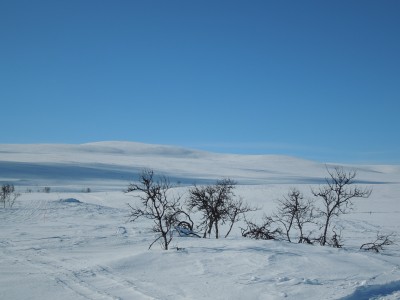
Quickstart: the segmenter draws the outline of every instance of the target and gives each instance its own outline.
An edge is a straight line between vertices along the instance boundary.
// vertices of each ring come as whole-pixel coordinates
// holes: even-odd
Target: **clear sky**
[[[400,0],[367,1],[268,1],[204,1],[186,0],[178,1],[34,0],[0,0],[0,76],[1,126],[0,143],[83,143],[97,141],[119,140],[174,145],[221,152],[260,154],[286,154],[328,162],[400,163]]]

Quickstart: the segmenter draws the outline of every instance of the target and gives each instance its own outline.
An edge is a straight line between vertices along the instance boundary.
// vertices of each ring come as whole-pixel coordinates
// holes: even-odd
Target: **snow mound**
[[[63,203],[83,203],[77,199],[73,198],[67,198],[65,199],[60,199],[59,201]]]

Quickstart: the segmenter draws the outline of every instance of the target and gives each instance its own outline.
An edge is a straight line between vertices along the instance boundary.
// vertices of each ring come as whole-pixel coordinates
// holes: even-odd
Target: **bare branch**
[[[263,222],[259,225],[247,220],[245,220],[247,227],[248,228],[241,228],[243,238],[244,237],[255,239],[270,240],[274,240],[278,238],[282,233],[280,229],[280,228],[271,229],[272,225],[273,223],[274,225],[274,220],[270,217],[264,216],[263,218]]]
[[[368,251],[374,251],[377,253],[384,250],[384,246],[388,246],[394,244],[393,238],[395,237],[394,233],[388,234],[389,235],[380,234],[378,231],[375,241],[361,245],[360,249],[362,249]]]

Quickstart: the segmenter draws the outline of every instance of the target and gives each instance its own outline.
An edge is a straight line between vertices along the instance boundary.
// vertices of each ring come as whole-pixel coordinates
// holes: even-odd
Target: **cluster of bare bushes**
[[[160,241],[163,249],[167,250],[172,240],[174,229],[184,234],[205,238],[213,236],[217,239],[221,237],[228,237],[234,225],[240,221],[245,225],[241,230],[242,236],[255,239],[277,239],[291,242],[326,245],[338,248],[343,246],[341,232],[332,225],[334,220],[347,213],[353,209],[353,200],[357,198],[368,198],[373,190],[369,188],[361,188],[353,183],[357,173],[353,171],[346,172],[343,168],[336,167],[331,169],[326,168],[329,175],[325,180],[325,184],[311,190],[313,199],[308,199],[296,188],[292,188],[277,204],[276,212],[269,216],[265,215],[259,224],[246,218],[246,213],[255,211],[259,209],[248,204],[234,193],[236,182],[230,179],[219,180],[214,184],[199,186],[195,185],[188,189],[187,197],[175,193],[167,177],[156,178],[152,170],[144,170],[136,183],[131,183],[126,191],[133,194],[140,201],[134,205],[129,205],[130,211],[130,221],[134,222],[140,218],[145,218],[153,221],[152,231],[156,234],[155,240],[150,244],[149,250],[155,242]],[[393,244],[393,235],[378,234],[374,242],[363,244],[360,249],[370,250],[378,252],[385,246]],[[201,215],[198,223],[195,227],[191,214]],[[222,227],[226,228],[226,232],[221,232]]]
[[[294,238],[299,243],[327,245],[336,248],[343,248],[342,231],[337,229],[331,224],[342,215],[349,213],[353,208],[353,200],[357,198],[368,198],[372,192],[371,188],[362,188],[354,184],[355,178],[357,174],[353,171],[346,172],[343,168],[336,167],[332,169],[326,169],[329,175],[325,180],[325,184],[310,190],[314,199],[306,199],[298,189],[294,188],[289,191],[287,195],[277,202],[277,208],[275,213],[271,216],[264,216],[264,220],[261,224],[257,225],[252,222],[246,221],[247,228],[242,229],[242,235],[255,238],[274,239],[284,239],[292,243]],[[377,237],[374,241],[361,245],[360,249],[378,252],[383,251],[383,247],[394,244],[394,234],[387,234],[377,233]]]
[[[234,194],[235,182],[229,179],[217,181],[214,185],[196,186],[189,189],[189,195],[186,201],[182,201],[182,195],[173,193],[171,184],[167,178],[163,176],[155,178],[153,170],[144,170],[139,177],[138,182],[130,184],[126,192],[133,192],[135,197],[139,200],[134,206],[129,204],[130,210],[130,221],[134,222],[139,218],[145,218],[153,221],[152,231],[156,234],[156,239],[151,243],[149,249],[156,242],[160,240],[163,249],[167,250],[173,237],[172,231],[177,228],[180,232],[184,232],[189,235],[199,236],[197,232],[203,232],[202,236],[205,238],[214,235],[217,239],[221,236],[220,227],[224,224],[228,224],[228,230],[223,236],[228,237],[234,224],[240,220],[246,212],[255,210]],[[190,214],[197,211],[201,216],[201,220],[194,233],[194,223],[191,218]]]

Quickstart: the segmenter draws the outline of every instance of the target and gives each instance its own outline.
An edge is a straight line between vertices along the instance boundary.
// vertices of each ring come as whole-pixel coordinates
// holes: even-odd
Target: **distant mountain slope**
[[[161,145],[153,145],[129,142],[100,142],[77,145],[48,144],[18,145],[5,144],[0,145],[0,182],[12,182],[18,185],[55,185],[60,186],[71,185],[126,186],[127,182],[134,180],[142,168],[152,168],[158,173],[165,174],[175,181],[188,184],[212,181],[219,178],[229,177],[243,184],[262,184],[275,183],[306,184],[321,183],[326,175],[325,164],[287,156],[275,155],[243,155],[214,153],[178,147]],[[366,166],[348,166],[359,170],[358,180],[374,183],[387,182],[400,182],[400,166]]]

